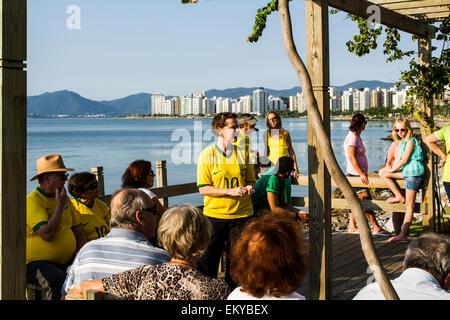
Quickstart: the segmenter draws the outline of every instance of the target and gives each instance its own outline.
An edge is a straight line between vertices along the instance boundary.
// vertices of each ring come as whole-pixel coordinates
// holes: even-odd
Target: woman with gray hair
[[[134,300],[221,300],[226,299],[231,290],[223,280],[211,278],[202,274],[196,269],[198,259],[203,255],[209,242],[212,227],[209,221],[196,207],[189,205],[173,206],[165,212],[161,218],[158,230],[158,237],[159,243],[169,254],[171,261],[160,265],[148,265],[121,273],[107,278],[91,281],[82,281],[71,290],[69,294],[82,298],[84,291],[91,289],[106,293],[121,299]]]

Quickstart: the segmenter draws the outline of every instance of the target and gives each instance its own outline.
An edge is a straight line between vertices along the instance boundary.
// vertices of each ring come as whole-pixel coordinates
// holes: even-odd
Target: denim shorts
[[[405,189],[410,190],[417,192],[421,186],[422,184],[423,176],[416,176],[414,177],[405,177],[404,180]]]

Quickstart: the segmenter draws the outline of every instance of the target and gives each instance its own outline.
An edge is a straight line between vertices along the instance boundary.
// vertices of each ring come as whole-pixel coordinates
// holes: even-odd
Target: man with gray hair
[[[168,254],[165,250],[153,246],[150,241],[156,237],[157,217],[157,206],[144,192],[136,189],[120,189],[113,194],[110,206],[111,216],[111,231],[107,236],[88,242],[77,255],[73,263],[69,268],[67,277],[62,289],[62,296],[65,296],[73,285],[83,280],[94,280],[106,277],[145,265],[154,265],[170,261]]]
[[[450,294],[448,290],[450,287],[450,237],[434,233],[426,233],[411,241],[406,252],[403,264],[403,273],[397,278],[391,281],[394,288],[401,300],[450,300]],[[359,291],[353,300],[378,300],[385,299],[380,289],[379,285],[375,282],[368,285]]]

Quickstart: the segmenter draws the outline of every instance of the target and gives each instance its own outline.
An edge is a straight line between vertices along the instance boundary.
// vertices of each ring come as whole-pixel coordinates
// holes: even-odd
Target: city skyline
[[[251,32],[257,9],[265,5],[267,1],[257,0],[238,1],[202,0],[196,4],[184,5],[179,0],[163,1],[151,1],[135,0],[132,5],[126,1],[84,0],[28,0],[28,54],[27,67],[29,96],[61,90],[74,91],[90,99],[101,100],[110,100],[142,92],[164,92],[168,95],[176,96],[200,91],[204,88],[218,89],[259,86],[276,89],[297,87],[299,83],[284,51],[277,12],[269,17],[266,31],[258,43],[249,43],[245,40]],[[330,15],[330,83],[337,86],[354,81],[377,79],[387,82],[396,82],[400,77],[400,70],[406,70],[409,60],[386,64],[381,47],[369,56],[359,58],[348,52],[345,44],[357,31],[355,23],[344,19],[345,14]],[[290,5],[292,14],[295,40],[301,56],[305,62],[305,48],[304,1],[292,1]],[[407,34],[401,33],[405,49],[416,49],[416,45]],[[71,7],[79,9],[79,21],[70,19],[78,12]]]

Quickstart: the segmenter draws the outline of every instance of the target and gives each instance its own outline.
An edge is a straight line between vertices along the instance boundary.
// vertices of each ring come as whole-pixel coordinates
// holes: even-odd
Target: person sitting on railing
[[[349,129],[349,132],[346,137],[344,143],[344,149],[346,160],[346,168],[347,176],[360,177],[363,184],[367,185],[370,182],[367,176],[368,172],[368,161],[366,155],[366,149],[360,135],[365,130],[367,122],[363,114],[357,114],[353,115]],[[391,233],[381,228],[376,220],[374,212],[370,210],[364,213],[371,224],[375,234],[383,236],[391,236]],[[359,199],[364,200],[372,200],[369,188],[352,187]],[[359,233],[352,212],[349,212],[349,216],[348,233]]]
[[[447,155],[450,154],[450,124],[449,124],[437,131],[429,135],[424,138],[424,142],[427,144],[428,148],[438,156],[440,160],[440,164],[444,166],[442,179],[444,188],[445,188],[449,203],[450,203],[450,161],[447,161]],[[446,152],[443,151],[435,144],[440,141],[444,141],[446,146]]]
[[[75,209],[67,195],[64,186],[68,176],[67,172],[74,170],[65,167],[62,157],[58,154],[42,156],[37,161],[37,175],[30,179],[30,181],[38,179],[39,183],[35,190],[28,195],[26,201],[27,212],[26,231],[26,261],[27,283],[42,286],[42,299],[47,300],[59,300],[63,283],[66,276],[66,269],[73,259],[76,252],[87,242],[81,226],[79,213]]]
[[[396,237],[392,237],[387,241],[396,242],[400,242],[407,241],[407,238],[412,220],[415,203],[416,194],[422,183],[424,174],[423,157],[422,150],[417,140],[413,135],[413,130],[408,120],[404,118],[397,118],[393,127],[392,136],[395,141],[400,141],[399,148],[401,160],[397,162],[391,167],[384,167],[379,172],[380,176],[394,194],[395,195],[387,200],[390,203],[396,203],[400,202],[405,203],[405,213],[400,233]],[[405,179],[405,198],[399,188],[393,179]]]
[[[70,288],[82,280],[91,280],[103,278],[145,265],[154,265],[170,261],[167,251],[152,245],[150,241],[156,237],[156,222],[157,208],[155,204],[143,191],[135,189],[119,189],[113,195],[111,202],[111,220],[112,228],[109,234],[102,238],[88,242],[77,255],[73,263],[69,268],[67,277],[62,290],[62,296],[66,295]]]
[[[81,223],[86,237],[86,240],[89,241],[106,236],[110,231],[110,215],[108,205],[98,198],[99,194],[98,183],[95,175],[89,172],[74,173],[69,179],[68,184],[68,192],[74,197],[71,201],[75,208],[80,214]]]
[[[122,176],[122,188],[135,188],[143,191],[154,201],[158,208],[158,214],[160,218],[166,209],[160,202],[157,196],[151,191],[149,189],[153,187],[155,174],[152,169],[152,165],[150,161],[142,160],[135,160],[129,165],[125,171]]]
[[[406,251],[403,266],[403,273],[397,278],[391,281],[393,287],[401,300],[450,300],[450,294],[447,289],[450,289],[450,239],[448,236],[434,233],[425,233],[410,242]],[[361,289],[353,299],[356,300],[386,300],[377,282],[373,282]]]
[[[294,160],[286,155],[278,159],[276,166],[263,174],[257,181],[255,187],[255,192],[251,195],[253,207],[255,213],[265,210],[269,210],[272,212],[292,212],[301,221],[306,224],[308,220],[308,216],[306,212],[298,209],[292,206],[291,191],[291,182],[290,180],[291,174],[294,169]]]
[[[94,290],[108,294],[116,298],[131,300],[221,300],[226,299],[230,292],[228,285],[221,279],[214,279],[204,275],[196,269],[198,258],[202,256],[209,243],[212,227],[208,219],[196,207],[188,205],[170,207],[163,215],[160,221],[158,236],[159,243],[166,249],[171,258],[170,262],[157,265],[148,265],[111,276],[106,278],[90,281],[82,281],[70,290],[69,294],[82,298],[85,290]]]
[[[309,260],[308,250],[309,246],[303,237],[301,224],[284,213],[269,212],[261,217],[255,219],[246,225],[233,248],[231,259],[231,275],[239,286],[228,295],[228,300],[278,299],[290,299],[305,300],[304,296],[295,291],[301,286],[304,277],[307,273]]]

